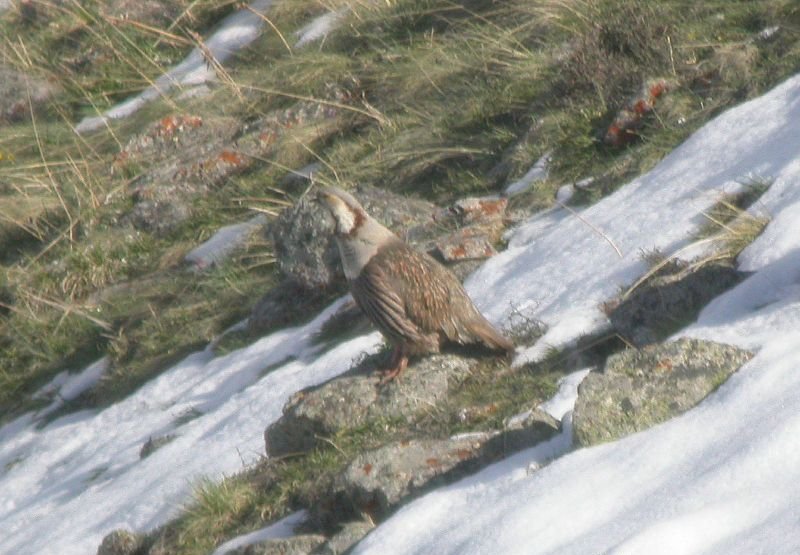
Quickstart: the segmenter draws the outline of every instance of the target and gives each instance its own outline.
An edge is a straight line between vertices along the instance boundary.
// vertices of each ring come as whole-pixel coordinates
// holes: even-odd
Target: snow
[[[181,88],[200,85],[215,78],[214,70],[207,63],[199,48],[194,48],[182,62],[155,80],[153,84],[138,95],[113,107],[101,115],[85,118],[75,126],[76,133],[85,133],[97,130],[108,124],[109,120],[121,119],[131,116],[149,102],[165,94],[175,87]],[[272,0],[256,0],[249,5],[249,9],[243,9],[226,17],[220,24],[220,26],[204,43],[208,50],[219,63],[226,61],[232,54],[248,45],[259,36],[264,22],[261,16],[272,6]]]
[[[209,350],[194,353],[126,399],[102,411],[83,411],[56,419],[40,429],[36,429],[37,414],[28,414],[0,428],[0,527],[3,531],[3,549],[16,554],[80,554],[94,552],[105,534],[118,527],[146,531],[166,522],[190,499],[192,487],[201,477],[218,479],[258,460],[263,455],[263,429],[278,417],[289,396],[300,389],[326,380],[350,368],[353,359],[363,352],[375,350],[381,342],[377,333],[357,338],[323,352],[311,342],[322,323],[346,301],[341,298],[306,326],[279,331],[245,348],[217,358]],[[174,433],[176,438],[144,459],[139,459],[139,450],[148,439]],[[197,416],[185,423],[187,414]],[[263,375],[273,365],[278,367]]]
[[[537,360],[553,346],[568,345],[609,325],[601,306],[648,270],[640,254],[657,249],[666,254],[691,251],[692,235],[705,220],[702,214],[723,194],[757,178],[773,184],[753,209],[772,217],[765,233],[740,255],[740,267],[753,275],[708,305],[682,335],[720,340],[754,350],[757,355],[697,408],[654,428],[608,444],[571,451],[571,409],[580,375],[569,376],[545,409],[562,417],[564,432],[552,440],[493,465],[468,478],[417,499],[374,530],[358,547],[356,553],[491,553],[732,554],[800,552],[800,271],[800,79],[797,75],[759,98],[728,111],[701,129],[651,171],[580,213],[561,208],[530,218],[512,233],[508,249],[491,259],[466,281],[469,292],[491,320],[504,326],[519,315],[544,322],[549,330],[537,343],[521,347],[517,360]],[[26,414],[0,428],[0,528],[7,553],[66,554],[92,553],[107,532],[122,527],[145,532],[169,520],[191,497],[191,485],[202,477],[218,479],[256,461],[263,452],[262,434],[293,392],[345,372],[356,357],[380,345],[376,332],[326,349],[313,345],[313,335],[344,300],[338,301],[306,326],[280,331],[222,357],[209,350],[194,353],[122,401],[103,410],[76,412],[37,428],[38,413]],[[177,438],[143,460],[138,450],[150,438],[168,434]],[[51,391],[66,385],[63,376]]]
[[[314,19],[295,33],[298,38],[294,48],[299,48],[316,41],[324,38],[338,26],[347,11],[347,8],[343,8],[336,11],[328,12],[321,15]]]
[[[220,545],[211,555],[224,555],[232,551],[251,545],[273,539],[280,539],[290,537],[293,535],[294,528],[300,524],[306,519],[307,515],[304,511],[298,511],[266,527],[256,531],[236,537]]]
[[[535,183],[546,180],[548,176],[550,159],[552,153],[548,152],[537,160],[524,176],[508,185],[504,191],[505,195],[510,197],[521,193],[532,187]]]
[[[184,257],[186,262],[193,264],[196,269],[201,270],[222,262],[231,255],[233,251],[244,244],[252,235],[266,224],[267,220],[262,213],[245,222],[222,227],[209,239],[191,251]]]

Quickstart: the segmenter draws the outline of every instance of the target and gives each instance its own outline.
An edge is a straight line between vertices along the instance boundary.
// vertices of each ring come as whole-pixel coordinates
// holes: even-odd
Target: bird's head
[[[336,230],[336,234],[342,236],[351,236],[357,232],[366,221],[368,217],[365,211],[358,201],[350,194],[340,189],[332,187],[321,187],[317,193],[316,200],[322,204],[329,212],[332,216],[335,222]]]

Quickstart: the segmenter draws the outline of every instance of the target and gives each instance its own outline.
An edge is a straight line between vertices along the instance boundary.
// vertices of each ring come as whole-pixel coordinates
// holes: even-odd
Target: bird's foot
[[[396,348],[393,357],[391,367],[381,372],[381,378],[378,384],[382,386],[399,378],[400,375],[407,366],[408,362],[408,358],[400,349]]]

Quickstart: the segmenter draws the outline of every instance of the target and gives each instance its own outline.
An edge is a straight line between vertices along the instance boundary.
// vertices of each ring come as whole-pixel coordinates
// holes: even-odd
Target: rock
[[[338,504],[343,504],[355,513],[366,513],[376,521],[385,518],[391,509],[395,507],[403,500],[446,482],[443,477],[458,465],[478,457],[483,443],[489,435],[481,434],[480,436],[446,440],[418,439],[391,443],[381,448],[363,453],[355,458],[337,479],[334,487],[338,493],[337,498]]]
[[[512,418],[506,423],[504,430],[487,441],[483,447],[484,454],[492,458],[499,458],[533,446],[552,437],[560,431],[560,422],[545,411],[537,408]]]
[[[120,220],[124,224],[129,224],[138,230],[151,232],[157,235],[163,235],[173,230],[181,223],[189,218],[191,211],[189,204],[178,197],[171,201],[149,200],[137,202],[128,214]]]
[[[345,283],[337,248],[333,239],[333,222],[327,212],[317,203],[312,200],[309,195],[303,198],[292,207],[285,209],[270,227],[278,268],[287,279],[303,289],[310,291],[321,289],[344,289]],[[435,207],[431,204],[417,199],[411,199],[371,187],[361,186],[353,192],[361,202],[367,212],[413,244],[433,238],[434,226],[431,217]]]
[[[283,416],[265,430],[265,444],[267,454],[272,457],[308,451],[315,447],[320,437],[325,438],[335,435],[340,430],[357,427],[374,418],[404,418],[409,419],[443,399],[452,385],[461,381],[475,364],[474,360],[452,355],[435,355],[422,359],[404,372],[401,378],[381,386],[379,373],[375,372],[375,357],[369,358],[351,372],[315,388],[304,390],[294,395],[283,408]]]
[[[573,414],[574,435],[578,443],[585,446],[617,439],[665,421],[695,406],[752,357],[752,353],[728,345],[693,339],[683,338],[676,341],[650,346],[640,350],[630,349],[609,357],[603,373],[592,372],[582,381]]]
[[[290,172],[282,178],[279,184],[279,188],[282,190],[301,190],[314,180],[314,175],[322,169],[322,164],[319,162],[313,162],[297,170]]]
[[[304,534],[287,538],[273,539],[245,546],[226,552],[226,555],[310,555],[319,546],[325,542],[325,537],[317,534]]]
[[[465,228],[449,235],[441,239],[436,242],[436,248],[439,255],[444,261],[449,262],[468,260],[484,259],[493,256],[496,252],[489,239],[486,235],[473,228]]]
[[[160,448],[177,438],[174,434],[163,435],[154,437],[150,437],[142,446],[139,453],[140,459],[144,459]]]
[[[718,262],[703,265],[698,269],[694,270],[676,265],[671,275],[656,277],[638,288],[609,314],[609,318],[617,333],[636,346],[643,346],[657,341],[666,337],[687,323],[694,320],[704,306],[714,298],[741,281],[747,275],[738,271],[729,264]]]
[[[119,529],[113,531],[104,537],[97,551],[97,555],[132,555],[138,551],[143,542],[143,537],[124,529]]]
[[[311,555],[341,555],[345,553],[365,536],[374,528],[373,524],[367,521],[353,521],[344,523],[339,531],[332,536],[324,543],[313,550]]]
[[[537,410],[515,420],[506,430],[466,434],[446,439],[416,439],[394,442],[357,456],[334,481],[331,505],[340,513],[368,514],[375,520],[382,520],[397,506],[437,486],[454,481],[514,452],[534,445],[551,437],[559,431],[559,423],[546,413]]]
[[[320,289],[344,288],[344,276],[339,259],[339,254],[333,238],[334,224],[327,211],[318,203],[313,200],[313,194],[301,198],[294,206],[284,209],[269,227],[276,258],[277,268],[290,283],[300,290],[312,291]]]
[[[306,290],[293,282],[286,280],[271,289],[255,303],[247,322],[247,330],[251,335],[256,336],[264,334],[280,328],[298,324],[318,311],[329,298],[322,290]]]
[[[21,121],[30,117],[32,107],[35,113],[40,112],[55,95],[61,90],[57,85],[49,81],[37,78],[17,71],[13,69],[0,66],[0,123],[7,122],[12,123]]]
[[[448,210],[453,213],[461,225],[469,225],[477,223],[483,223],[499,221],[503,220],[508,202],[507,198],[487,197],[481,198],[467,198],[456,201]]]

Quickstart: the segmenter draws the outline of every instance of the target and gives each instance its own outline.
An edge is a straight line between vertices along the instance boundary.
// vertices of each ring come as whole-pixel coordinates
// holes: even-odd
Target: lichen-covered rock
[[[312,551],[312,555],[342,555],[351,548],[374,528],[373,524],[364,520],[344,523],[339,531],[332,536],[324,543]]]
[[[285,538],[273,539],[245,546],[226,552],[226,555],[310,555],[319,546],[325,541],[325,537],[317,534],[304,534]]]
[[[333,239],[333,223],[327,211],[307,196],[298,201],[293,207],[285,209],[269,228],[274,246],[278,268],[286,278],[306,290],[344,288],[345,283],[337,248]],[[354,193],[368,213],[386,225],[399,235],[414,244],[428,240],[435,234],[432,216],[435,206],[422,200],[406,198],[378,188],[363,186],[357,188]]]
[[[465,260],[476,260],[488,258],[496,254],[495,250],[486,234],[482,233],[474,228],[464,228],[441,239],[436,242],[436,247],[439,254],[444,261],[451,262]]]
[[[663,422],[693,407],[715,389],[752,357],[752,353],[729,345],[693,339],[683,338],[676,341],[650,346],[640,350],[630,349],[609,357],[603,373],[591,372],[581,383],[573,414],[574,435],[580,445],[589,445],[614,440]]]
[[[299,392],[292,397],[284,408],[282,417],[265,430],[265,443],[267,455],[274,457],[292,453],[305,452],[314,448],[321,437],[329,437],[344,429],[354,428],[373,418],[410,418],[434,405],[446,396],[449,388],[458,383],[467,375],[476,360],[452,355],[434,355],[423,359],[408,368],[400,378],[383,385],[379,384],[381,376],[375,372],[374,358],[368,359],[352,372],[332,380],[318,387]]]
[[[277,268],[288,281],[300,289],[311,291],[321,288],[344,288],[344,275],[339,262],[339,254],[333,238],[334,224],[327,211],[309,195],[298,200],[294,206],[284,209],[268,228],[274,246]]]
[[[617,333],[636,346],[643,346],[657,341],[676,331],[686,323],[695,319],[702,307],[723,292],[740,282],[746,276],[727,263],[708,263],[697,269],[685,268],[677,268],[669,275],[656,277],[638,288],[609,313],[609,318]]]
[[[143,543],[143,537],[124,529],[119,529],[113,531],[104,537],[97,551],[97,555],[134,555]]]
[[[350,505],[356,514],[363,512],[376,519],[382,519],[402,500],[443,483],[443,477],[458,465],[475,459],[480,455],[481,447],[491,434],[481,434],[459,439],[417,439],[392,443],[375,450],[362,453],[354,459],[337,479],[334,487],[338,492],[339,503]]]
[[[510,454],[550,438],[559,431],[559,423],[546,413],[536,410],[516,419],[504,430],[459,435],[446,439],[416,439],[394,442],[374,450],[359,454],[334,481],[331,505],[346,513],[365,513],[376,519],[385,518],[392,509],[414,497],[439,485],[456,480]]]

